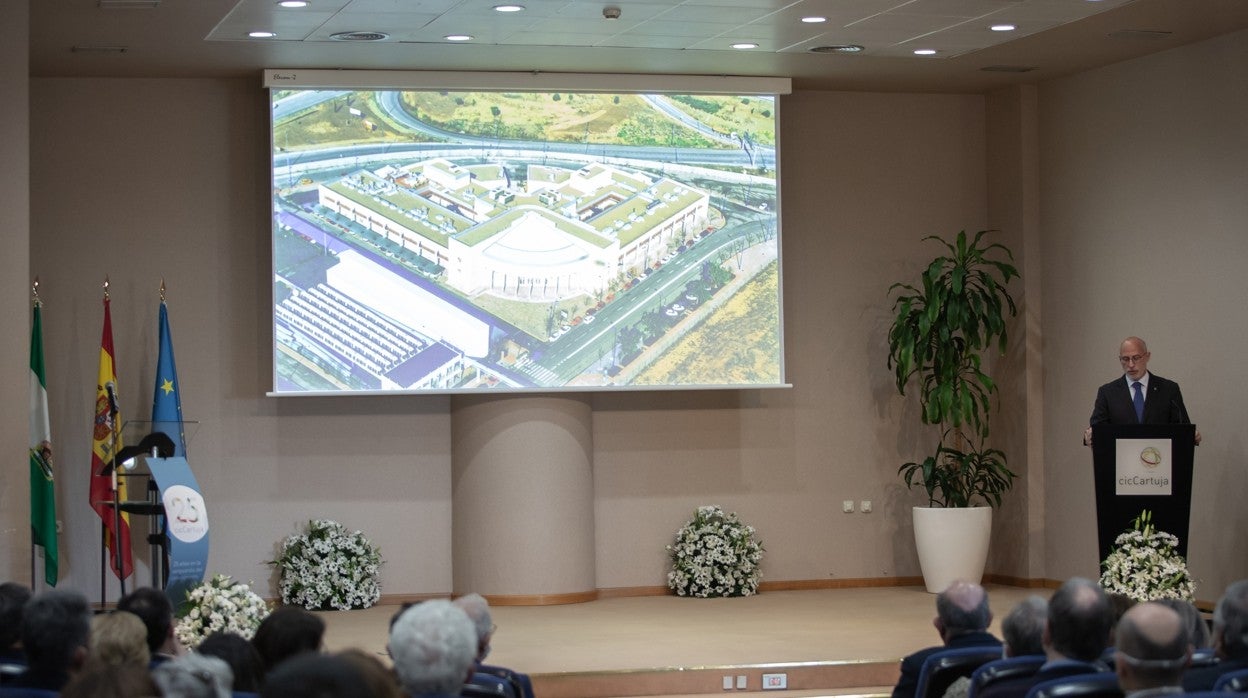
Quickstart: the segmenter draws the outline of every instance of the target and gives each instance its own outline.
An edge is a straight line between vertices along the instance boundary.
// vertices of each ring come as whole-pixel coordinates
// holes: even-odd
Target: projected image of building
[[[319,204],[446,270],[445,283],[468,296],[484,293],[519,300],[549,301],[604,291],[614,278],[640,273],[707,225],[709,194],[674,180],[597,163],[574,170],[532,165],[527,168],[524,188],[513,185],[505,169],[496,165],[462,167],[440,157],[401,167],[388,165],[373,171],[361,171],[318,187]]]

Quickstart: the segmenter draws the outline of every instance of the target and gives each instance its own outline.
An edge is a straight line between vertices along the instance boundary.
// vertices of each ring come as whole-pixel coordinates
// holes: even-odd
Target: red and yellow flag
[[[121,420],[118,397],[109,301],[107,292],[104,299],[104,321],[100,352],[95,405],[91,474],[89,499],[92,507],[101,518],[109,551],[110,566],[119,579],[126,579],[133,571],[128,514],[122,514],[119,523],[109,503],[115,499],[112,491],[113,475],[113,457],[123,446],[120,432]],[[127,500],[124,478],[118,478],[116,501]],[[120,545],[120,560],[117,552]]]

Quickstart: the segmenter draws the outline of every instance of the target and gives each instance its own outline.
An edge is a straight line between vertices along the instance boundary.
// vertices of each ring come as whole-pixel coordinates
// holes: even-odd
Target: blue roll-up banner
[[[209,549],[209,525],[205,503],[196,480],[185,457],[149,458],[147,463],[159,490],[166,517],[166,529],[169,545],[168,582],[165,591],[176,608],[185,601],[187,592],[201,583],[205,575]]]

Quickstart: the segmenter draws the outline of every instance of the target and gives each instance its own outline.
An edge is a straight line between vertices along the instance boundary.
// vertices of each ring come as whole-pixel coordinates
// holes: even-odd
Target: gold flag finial
[[[31,286],[32,290],[33,302],[36,307],[41,306],[41,300],[39,296],[38,288],[40,284],[39,278],[40,277],[36,276],[33,281]]]
[[[105,281],[103,285],[104,295],[104,300],[109,300],[110,296],[109,294],[110,282],[109,277],[106,275]]]
[[[159,291],[160,301],[163,303],[166,299],[166,286],[164,277],[162,275]]]

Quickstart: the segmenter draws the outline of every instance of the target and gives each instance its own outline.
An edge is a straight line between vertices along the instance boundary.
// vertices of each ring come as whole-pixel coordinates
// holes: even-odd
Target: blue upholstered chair
[[[1248,669],[1229,672],[1220,677],[1214,685],[1214,692],[1248,692]]]
[[[941,650],[927,657],[920,670],[915,691],[915,698],[941,698],[950,685],[959,677],[969,677],[975,669],[984,664],[1001,658],[1001,646],[988,646],[986,647],[971,647]]]
[[[28,688],[18,687],[0,687],[0,698],[59,698],[59,692],[45,689]]]
[[[968,697],[973,698],[987,686],[1003,680],[1030,676],[1035,674],[1047,659],[1045,655],[1037,654],[997,659],[986,663],[975,669],[971,676],[971,684]]]
[[[1116,674],[1111,672],[1098,672],[1067,677],[1041,683],[1031,688],[1025,698],[1122,698],[1123,692],[1119,686]]]
[[[483,664],[478,666],[477,672],[493,675],[506,680],[510,683],[515,691],[515,695],[521,698],[535,698],[530,678],[527,674],[523,673],[501,666]]]

